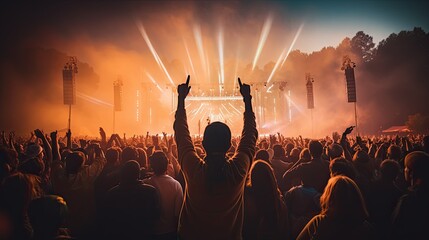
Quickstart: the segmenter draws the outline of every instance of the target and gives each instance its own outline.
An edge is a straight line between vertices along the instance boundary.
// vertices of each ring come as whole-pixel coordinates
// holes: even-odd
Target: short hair
[[[207,153],[211,153],[215,152],[220,153],[226,153],[230,147],[231,145],[231,132],[229,127],[225,124],[221,122],[214,122],[210,124],[205,128],[203,139],[203,146]]]
[[[388,160],[384,160],[380,165],[380,170],[381,176],[383,179],[394,180],[396,179],[400,171],[400,168],[399,163],[393,160],[387,159]]]
[[[328,154],[331,159],[337,158],[342,156],[343,154],[343,148],[341,147],[342,146],[336,143],[332,143],[334,144],[329,145],[328,150]]]
[[[287,143],[285,149],[286,147],[286,152],[289,152],[295,147],[293,143]]]
[[[336,176],[341,175],[349,177],[351,179],[355,179],[356,175],[355,169],[354,168],[351,162],[350,162],[343,157],[338,157],[334,159],[330,162],[329,170],[330,169],[331,176]]]
[[[137,149],[133,146],[128,146],[124,148],[122,152],[122,162],[126,162],[130,160],[138,160],[139,153],[138,153]]]
[[[401,159],[402,152],[400,147],[396,145],[391,145],[387,150],[387,154],[389,158],[389,159],[393,159],[398,161],[399,160]]]
[[[134,160],[130,160],[126,162],[125,162],[120,171],[121,182],[126,183],[133,182],[139,179],[140,177],[140,166],[138,162]]]
[[[310,153],[313,158],[320,158],[323,152],[323,146],[319,141],[315,140],[311,140],[309,144],[309,149]]]
[[[276,143],[273,147],[274,155],[274,157],[284,157],[285,155],[285,149],[281,146],[283,145],[277,144]]]
[[[59,228],[63,225],[67,216],[68,210],[67,205],[63,198],[59,196],[53,195],[47,195],[42,197],[35,199],[29,204],[28,214],[30,222],[34,230],[36,236],[40,236],[51,237],[55,237],[57,233]]]
[[[168,165],[168,161],[167,157],[164,152],[158,150],[156,151],[155,151],[149,159],[151,167],[156,175],[160,175],[164,174],[167,170]]]
[[[429,154],[426,153],[422,151],[415,151],[406,155],[405,160],[405,167],[412,171],[413,179],[421,179],[425,181],[429,180]]]
[[[311,156],[310,152],[308,148],[305,148],[301,150],[299,157],[301,159],[307,160],[307,161],[311,160]]]
[[[74,151],[66,155],[66,158],[65,159],[66,167],[65,167],[67,174],[77,174],[81,168],[84,164],[86,159],[86,157],[84,153],[80,151]]]
[[[114,164],[118,163],[119,161],[119,151],[117,147],[112,147],[107,150],[105,155],[107,163]]]
[[[255,156],[255,160],[265,160],[263,161],[269,162],[269,154],[266,150],[262,149],[260,150],[258,150]]]

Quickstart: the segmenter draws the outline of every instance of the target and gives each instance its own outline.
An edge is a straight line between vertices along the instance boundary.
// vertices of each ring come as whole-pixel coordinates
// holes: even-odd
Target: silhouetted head
[[[292,143],[288,143],[286,146],[286,154],[288,154],[289,155],[291,151],[294,147],[294,144]]]
[[[315,140],[311,140],[309,144],[309,150],[312,157],[316,159],[321,157],[321,156],[323,152],[323,146],[319,141]]]
[[[84,153],[80,151],[75,151],[68,154],[65,159],[66,165],[66,170],[67,174],[77,174],[84,164],[86,160],[86,157]]]
[[[30,222],[34,231],[34,239],[53,239],[57,236],[58,230],[64,224],[67,214],[68,210],[67,205],[63,198],[59,196],[53,195],[47,195],[40,198],[35,199],[29,204],[28,214]]]
[[[393,160],[385,160],[381,163],[380,168],[381,177],[386,180],[390,181],[394,181],[397,177],[399,173],[400,169],[399,163]]]
[[[427,185],[429,180],[429,155],[426,153],[422,151],[416,151],[410,153],[406,155],[405,160],[405,171],[404,169],[405,178],[412,186],[414,185],[421,184],[422,182]]]
[[[6,210],[18,217],[26,213],[28,206],[30,202],[33,198],[37,197],[37,192],[35,188],[35,183],[33,178],[29,178],[28,175],[18,172],[9,176],[4,180],[1,191],[2,197],[0,198],[1,206]]]
[[[305,148],[301,150],[299,157],[300,159],[304,159],[305,161],[309,161],[311,160],[311,156],[310,152],[308,148]]]
[[[140,177],[140,166],[138,162],[134,160],[130,160],[126,162],[122,165],[120,177],[121,177],[121,183],[132,183],[138,181]]]
[[[300,152],[301,151],[297,148],[293,148],[290,153],[289,160],[294,163],[299,160]]]
[[[255,160],[262,160],[266,162],[269,162],[269,155],[267,151],[263,149],[259,150],[258,150],[255,156]]]
[[[213,122],[206,127],[204,132],[203,141],[202,143],[204,148],[208,155],[213,154],[225,154],[231,146],[231,132],[228,126],[221,122]]]
[[[273,146],[274,155],[273,158],[280,158],[285,157],[286,153],[285,154],[285,149],[279,144],[277,144]]]
[[[334,159],[342,156],[343,154],[343,149],[340,144],[334,143],[330,145],[329,146],[327,152],[328,152],[327,154],[330,159]]]
[[[162,175],[166,173],[168,164],[168,160],[167,157],[164,152],[157,150],[159,151],[155,151],[149,159],[151,167],[156,175]]]
[[[122,152],[122,160],[121,160],[123,163],[128,161],[131,160],[138,160],[138,156],[139,156],[138,152],[136,148],[132,146],[127,146],[129,147],[125,147]]]
[[[402,153],[401,148],[399,146],[395,145],[391,145],[387,150],[387,158],[392,159],[398,161],[401,159]]]
[[[339,157],[334,159],[330,162],[330,173],[331,177],[332,177],[340,175],[346,176],[352,179],[355,179],[356,175],[355,169],[351,163],[343,157]]]
[[[110,147],[106,152],[105,156],[107,163],[107,164],[112,165],[117,165],[119,162],[119,149],[115,147]]]
[[[375,171],[374,166],[367,152],[362,150],[358,150],[354,155],[352,160],[353,164],[359,175],[361,175],[367,178],[368,179],[372,179],[374,176]]]

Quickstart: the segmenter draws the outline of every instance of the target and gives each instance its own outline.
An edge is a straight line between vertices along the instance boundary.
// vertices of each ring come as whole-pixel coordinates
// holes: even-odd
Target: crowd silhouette
[[[335,132],[331,137],[317,139],[284,137],[281,133],[274,133],[268,137],[258,137],[250,87],[237,79],[245,108],[243,115],[244,124],[241,136],[232,136],[229,126],[221,122],[212,122],[206,126],[203,137],[190,137],[185,106],[185,100],[191,88],[189,75],[186,82],[178,86],[178,105],[173,125],[174,134],[150,135],[127,137],[114,134],[108,139],[105,131],[100,127],[100,137],[89,139],[73,137],[70,129],[63,138],[56,131],[49,134],[37,129],[28,138],[2,132],[0,138],[0,239],[22,240],[41,239],[150,239],[158,240],[189,239],[419,239],[425,239],[429,213],[429,136],[411,134],[407,136],[351,137],[353,127],[346,128],[342,135]]]

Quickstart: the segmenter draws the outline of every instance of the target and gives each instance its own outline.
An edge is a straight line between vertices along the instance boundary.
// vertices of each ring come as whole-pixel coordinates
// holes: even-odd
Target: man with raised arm
[[[189,132],[185,108],[185,99],[190,89],[189,83],[190,77],[188,76],[186,83],[178,85],[178,105],[174,125],[175,137],[178,150],[178,159],[183,171],[186,182],[185,197],[179,223],[179,239],[218,239],[242,239],[243,207],[243,198],[245,182],[255,151],[255,147],[258,133],[256,127],[255,118],[252,108],[250,90],[250,85],[242,84],[240,79],[238,79],[241,94],[245,103],[244,124],[241,138],[235,154],[232,159],[228,159],[226,154],[231,145],[231,133],[229,128],[226,124],[219,122],[213,122],[205,128],[202,144],[207,154],[203,160],[197,155]]]

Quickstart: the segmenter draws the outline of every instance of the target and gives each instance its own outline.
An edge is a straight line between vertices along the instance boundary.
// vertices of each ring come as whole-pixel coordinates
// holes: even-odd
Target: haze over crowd
[[[76,56],[79,61],[79,72],[77,76],[77,89],[80,94],[76,104],[73,108],[72,127],[77,135],[97,135],[98,126],[104,126],[108,129],[112,125],[113,81],[120,77],[124,81],[123,98],[124,111],[117,113],[117,131],[132,133],[172,131],[171,126],[161,119],[172,120],[171,90],[175,91],[165,73],[154,58],[138,27],[138,23],[142,24],[153,46],[175,84],[179,83],[190,73],[195,81],[191,93],[199,88],[218,88],[221,61],[224,66],[223,77],[226,91],[233,92],[234,80],[238,76],[250,83],[265,83],[273,72],[272,82],[285,81],[297,106],[291,123],[281,130],[287,135],[310,134],[309,121],[310,112],[306,108],[305,74],[310,73],[314,79],[315,103],[314,115],[317,120],[315,135],[322,136],[354,124],[353,106],[347,103],[344,74],[341,70],[342,56],[349,55],[356,64],[357,94],[360,131],[366,134],[374,134],[393,125],[404,125],[410,115],[419,113],[424,116],[429,114],[423,98],[428,85],[429,36],[424,26],[417,26],[393,33],[378,43],[372,39],[371,33],[344,34],[343,40],[311,53],[299,48],[302,42],[318,45],[322,38],[304,39],[313,28],[310,14],[301,14],[290,8],[284,12],[274,3],[264,5],[257,3],[246,5],[240,2],[227,4],[197,3],[178,4],[164,2],[157,4],[128,2],[124,4],[110,3],[103,7],[95,3],[79,5],[68,3],[44,5],[16,5],[2,11],[2,17],[6,38],[2,39],[0,60],[1,72],[0,93],[2,97],[0,108],[5,117],[0,120],[0,129],[9,129],[25,134],[36,127],[66,129],[68,110],[62,103],[62,78],[61,71],[69,56]],[[152,100],[154,122],[151,127],[136,121],[136,90],[141,87],[142,82],[151,87],[155,96]],[[270,30],[253,70],[261,31],[268,24]],[[281,53],[292,45],[294,37],[298,37],[283,65],[273,71]],[[150,80],[148,74],[154,78],[162,89],[161,93]],[[206,60],[202,58],[197,36],[201,36],[201,42]],[[220,41],[223,48],[221,60]],[[101,101],[95,102],[89,96]],[[326,29],[327,35],[332,30]]]

